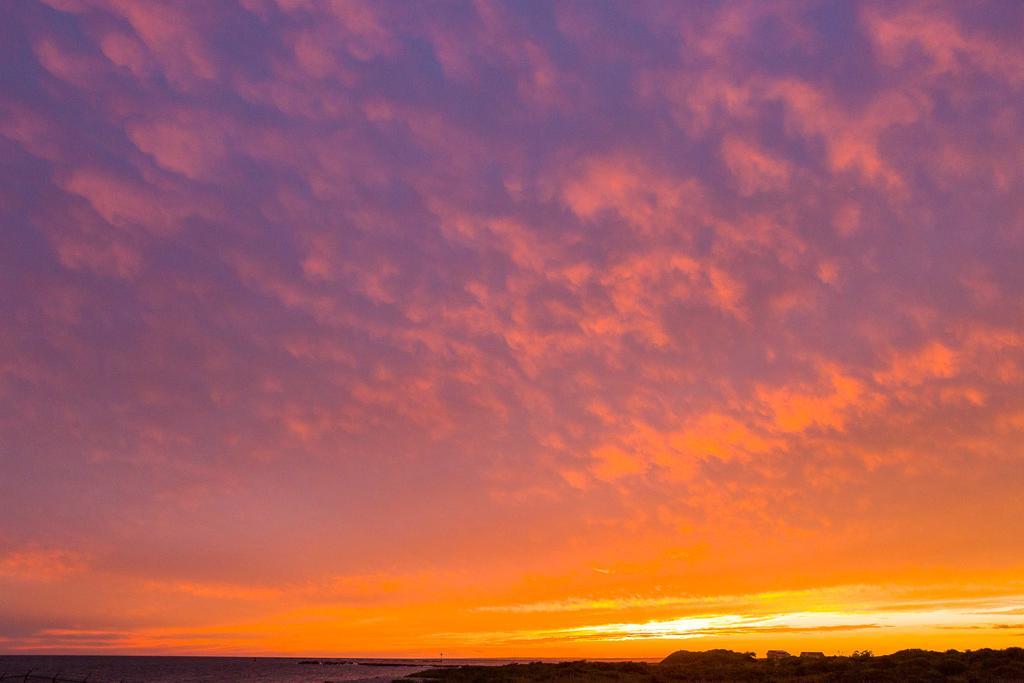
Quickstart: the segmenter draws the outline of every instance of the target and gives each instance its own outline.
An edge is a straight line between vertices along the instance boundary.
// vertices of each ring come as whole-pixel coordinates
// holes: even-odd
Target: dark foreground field
[[[752,655],[723,650],[700,652],[679,651],[657,664],[637,663],[579,662],[514,664],[497,667],[473,666],[427,670],[409,677],[424,680],[462,683],[476,681],[639,681],[650,682],[673,681],[789,681],[814,682],[834,681],[849,682],[1024,681],[1024,649],[1015,647],[1002,650],[990,650],[933,652],[921,650],[905,650],[885,656],[841,656],[810,659],[795,657],[779,660],[755,659]]]

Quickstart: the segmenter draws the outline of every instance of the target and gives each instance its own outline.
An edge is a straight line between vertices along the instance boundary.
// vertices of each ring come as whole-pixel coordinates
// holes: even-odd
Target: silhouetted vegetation
[[[874,656],[865,650],[854,655],[817,658],[795,656],[776,660],[756,659],[753,654],[721,650],[702,652],[678,651],[658,664],[627,662],[618,663],[582,661],[575,662],[515,664],[494,667],[476,666],[429,670],[411,675],[410,678],[466,683],[478,681],[614,681],[655,683],[665,681],[798,681],[810,683],[823,682],[951,682],[1024,681],[1024,649],[1015,647],[1002,650],[946,651],[905,650],[888,655]]]

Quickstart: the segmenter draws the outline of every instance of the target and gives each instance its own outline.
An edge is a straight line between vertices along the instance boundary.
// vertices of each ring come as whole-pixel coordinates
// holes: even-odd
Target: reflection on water
[[[322,683],[326,681],[357,681],[361,680],[390,681],[426,667],[427,660],[363,660],[389,664],[382,666],[353,663],[361,660],[316,660],[289,658],[187,657],[78,656],[0,656],[0,676],[32,672],[53,676],[59,674],[63,677],[89,680],[96,683],[267,683],[275,682],[294,683]],[[313,660],[323,664],[310,664]]]

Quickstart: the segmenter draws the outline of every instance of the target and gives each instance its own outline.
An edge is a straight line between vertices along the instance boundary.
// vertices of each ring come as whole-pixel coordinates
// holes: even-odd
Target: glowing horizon
[[[191,5],[153,0],[27,0],[0,8],[0,214],[0,652],[556,657],[661,657],[676,649],[873,651],[1022,646],[1024,642],[1024,163],[1024,4],[951,2],[469,3],[249,0]]]

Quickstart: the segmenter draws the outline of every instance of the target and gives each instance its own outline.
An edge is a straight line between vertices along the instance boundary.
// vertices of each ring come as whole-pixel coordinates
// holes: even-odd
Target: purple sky
[[[290,628],[285,614],[327,606],[351,616],[394,618],[393,638],[355,635],[334,651],[409,652],[443,633],[563,627],[545,612],[520,622],[480,608],[556,601],[709,596],[894,584],[958,600],[969,583],[997,596],[1024,593],[1009,577],[1024,571],[1024,452],[1024,4],[1017,2],[560,2],[463,3],[399,2],[12,0],[0,9],[0,650],[204,651],[196,633],[262,633],[249,642],[207,635],[215,650],[296,652],[337,626]],[[617,623],[685,613],[626,604],[582,623]],[[449,609],[454,626],[421,616]],[[536,652],[577,652],[557,640]],[[265,634],[253,624],[286,624]]]

